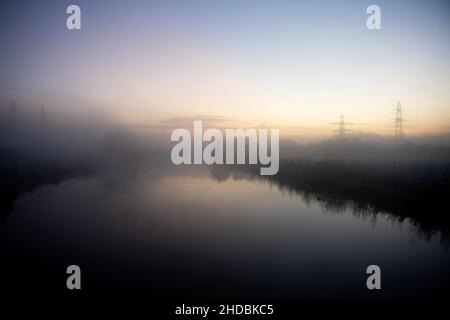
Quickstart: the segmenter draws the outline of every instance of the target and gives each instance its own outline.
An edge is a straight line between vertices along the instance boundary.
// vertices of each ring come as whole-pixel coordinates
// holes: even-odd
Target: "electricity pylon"
[[[403,130],[403,122],[405,121],[402,116],[402,108],[400,103],[398,100],[396,110],[396,115],[394,120],[395,122],[395,137],[398,138],[402,138],[404,137]]]
[[[341,114],[339,118],[340,120],[337,122],[331,122],[330,124],[334,125],[338,125],[338,129],[332,131],[332,132],[336,132],[339,137],[344,137],[347,132],[351,132],[352,130],[346,128],[346,125],[354,125],[354,123],[344,121],[345,118],[343,114]]]
[[[10,99],[9,106],[9,112],[12,114],[16,114],[17,110],[16,104],[16,100],[12,99]]]
[[[46,116],[46,111],[45,106],[42,105],[40,109],[40,110],[39,114],[41,118],[47,117]]]

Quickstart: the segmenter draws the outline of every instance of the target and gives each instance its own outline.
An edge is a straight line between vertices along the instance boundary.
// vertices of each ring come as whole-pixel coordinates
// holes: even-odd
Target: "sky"
[[[395,107],[398,99],[402,104],[409,134],[446,132],[450,128],[450,3],[444,0],[334,1],[245,1],[95,1],[35,1],[2,1],[0,37],[2,48],[0,55],[0,87],[93,101],[124,123],[131,125],[149,125],[170,119],[219,119],[230,127],[264,126],[278,128],[287,135],[323,136],[331,134],[332,124],[343,113],[356,132],[392,134]],[[66,29],[66,6],[77,3],[81,9],[82,30]],[[381,30],[371,31],[366,28],[366,9],[371,3],[381,7]],[[76,102],[69,107],[76,108]]]

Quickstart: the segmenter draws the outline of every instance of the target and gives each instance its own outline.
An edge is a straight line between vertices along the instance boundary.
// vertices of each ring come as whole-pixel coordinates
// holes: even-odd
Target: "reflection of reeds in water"
[[[357,216],[375,218],[381,214],[386,215],[392,220],[401,222],[407,219],[416,227],[421,234],[428,237],[439,232],[442,240],[447,243],[450,232],[450,219],[447,213],[450,212],[447,198],[450,193],[450,165],[446,163],[412,163],[400,165],[394,162],[380,164],[333,160],[283,159],[280,162],[280,170],[278,174],[273,176],[259,176],[259,166],[219,166],[213,167],[212,174],[217,180],[222,181],[230,177],[237,179],[245,179],[262,181],[278,187],[281,191],[301,196],[307,203],[315,201],[328,211],[337,213],[350,210]]]

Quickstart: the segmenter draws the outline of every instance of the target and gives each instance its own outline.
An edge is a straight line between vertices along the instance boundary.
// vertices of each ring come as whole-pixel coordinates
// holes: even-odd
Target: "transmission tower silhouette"
[[[403,128],[403,122],[405,121],[402,116],[402,107],[400,101],[397,101],[396,111],[396,115],[394,120],[395,122],[395,137],[398,138],[402,138],[404,137]]]
[[[351,132],[352,130],[346,128],[346,125],[354,125],[354,123],[348,122],[345,121],[345,118],[343,114],[342,113],[339,117],[339,121],[337,122],[331,122],[330,124],[339,126],[338,127],[337,129],[332,131],[333,132],[337,133],[337,136],[342,138],[343,137],[344,137],[347,132]]]
[[[16,114],[17,112],[17,104],[15,99],[10,99],[9,106],[9,112],[12,114]]]
[[[47,113],[46,112],[45,106],[43,104],[40,108],[40,110],[39,114],[41,118],[44,118],[45,117]]]

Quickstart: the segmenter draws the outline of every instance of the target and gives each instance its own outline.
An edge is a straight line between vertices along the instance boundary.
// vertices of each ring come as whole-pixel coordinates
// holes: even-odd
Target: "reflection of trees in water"
[[[412,231],[415,235],[429,239],[434,235],[440,235],[442,244],[449,246],[450,220],[446,212],[450,212],[447,199],[450,189],[450,166],[446,164],[423,164],[404,164],[400,166],[396,164],[371,164],[330,161],[313,161],[305,160],[281,160],[279,174],[272,176],[259,176],[259,166],[232,165],[218,166],[213,167],[211,173],[214,178],[219,181],[224,181],[230,178],[237,180],[243,179],[261,182],[277,187],[282,193],[301,197],[308,205],[312,202],[317,203],[328,212],[339,214],[350,210],[353,215],[375,222],[377,217],[381,215],[395,223],[401,223],[406,220],[414,227]]]
[[[92,169],[89,164],[82,162],[67,162],[62,164],[51,164],[35,166],[31,166],[14,170],[10,170],[0,171],[0,221],[4,221],[13,208],[15,202],[21,193],[34,190],[34,189],[47,184],[57,185],[63,181],[75,177],[87,176],[92,173]]]
[[[94,177],[107,188],[119,189],[123,192],[127,192],[130,186],[144,170],[147,172],[153,169],[152,165],[158,160],[145,153],[134,136],[125,130],[117,130],[111,132],[101,140],[95,153],[89,154],[80,154],[76,158],[59,155],[57,151],[43,158],[40,153],[45,154],[47,150],[19,150],[0,150],[0,222],[5,220],[12,210],[15,202],[21,193],[31,191],[48,184],[56,185],[68,179],[78,177]],[[159,164],[158,172],[162,171]],[[58,158],[52,159],[57,154]]]

